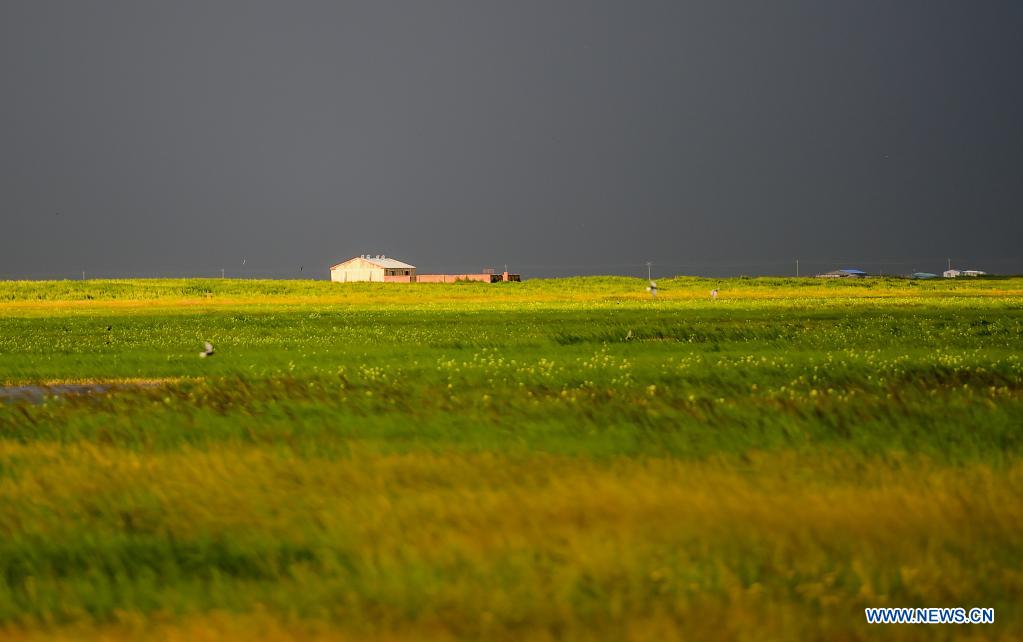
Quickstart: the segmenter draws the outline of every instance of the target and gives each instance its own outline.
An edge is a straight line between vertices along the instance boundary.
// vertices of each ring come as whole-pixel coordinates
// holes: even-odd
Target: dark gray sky
[[[893,271],[939,270],[948,255],[960,266],[1023,273],[1023,2],[913,1],[686,2],[417,1],[92,1],[4,0],[0,8],[0,278],[93,275],[229,274],[258,276],[320,276],[335,261],[366,252],[394,255],[429,271],[509,265],[528,276],[587,273],[645,273],[646,259],[662,274],[788,273],[799,256],[804,270],[854,266]]]

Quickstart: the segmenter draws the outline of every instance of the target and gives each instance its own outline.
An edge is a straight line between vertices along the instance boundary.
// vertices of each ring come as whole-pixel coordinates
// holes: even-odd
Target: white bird
[[[199,353],[200,358],[205,358],[214,355],[215,351],[213,345],[208,342],[204,342],[204,351]]]
[[[654,281],[650,281],[650,286],[646,289],[651,293],[652,297],[656,297],[657,293],[657,286],[655,282]]]
[[[625,341],[629,341],[633,339],[633,333],[631,329],[630,329],[624,339]]]
[[[710,293],[712,299],[715,300],[718,296],[718,291],[717,289],[713,289]]]

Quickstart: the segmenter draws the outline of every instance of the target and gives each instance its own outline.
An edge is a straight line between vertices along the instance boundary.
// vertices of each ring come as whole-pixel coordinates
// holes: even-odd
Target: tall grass
[[[658,283],[668,295],[653,300],[628,279],[580,279],[546,283],[429,286],[406,295],[378,284],[337,293],[336,284],[210,283],[217,305],[196,304],[187,288],[207,288],[206,282],[102,283],[0,286],[0,358],[0,378],[8,385],[58,381],[162,380],[159,387],[30,403],[0,403],[0,639],[468,640],[829,639],[1016,639],[1023,635],[1023,542],[1017,534],[1023,515],[1023,301],[1014,282],[823,284],[815,281],[724,280],[718,302],[705,297],[708,281],[688,279]],[[863,619],[866,606],[959,606],[994,606],[995,626],[871,628]],[[217,356],[201,360],[196,353],[207,338],[217,345]],[[121,306],[120,301],[162,301],[164,306]]]

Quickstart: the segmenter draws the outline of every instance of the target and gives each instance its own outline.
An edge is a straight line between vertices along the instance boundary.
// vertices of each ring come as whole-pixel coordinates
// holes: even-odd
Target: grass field
[[[487,285],[334,284],[308,281],[103,281],[0,284],[0,384],[10,386],[81,382],[148,382],[157,386],[34,402],[0,402],[0,640],[214,640],[1018,640],[1023,632],[1023,279],[823,282],[811,279],[662,280],[655,300],[635,278],[584,278]],[[866,625],[863,608],[872,606],[994,606],[996,624],[960,626]],[[209,360],[197,357],[206,339],[218,350]]]

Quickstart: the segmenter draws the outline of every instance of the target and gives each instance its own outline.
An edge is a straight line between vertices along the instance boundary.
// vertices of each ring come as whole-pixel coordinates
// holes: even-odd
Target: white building
[[[988,273],[978,270],[966,270],[950,269],[943,272],[943,277],[948,278],[956,278],[960,276],[973,277],[985,275]]]
[[[362,255],[332,266],[330,270],[331,274],[331,280],[335,282],[386,282],[415,282],[416,270],[415,266],[381,255]]]

